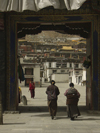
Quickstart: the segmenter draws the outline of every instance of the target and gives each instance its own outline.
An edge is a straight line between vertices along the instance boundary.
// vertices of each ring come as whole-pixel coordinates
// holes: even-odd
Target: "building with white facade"
[[[72,69],[69,70],[69,82],[73,82],[74,84],[83,85],[83,82],[86,82],[86,70],[83,66],[82,68],[82,63],[79,63],[75,64],[77,63],[72,63],[73,65],[72,64]]]
[[[60,64],[59,66],[57,62],[45,62],[44,65],[44,77],[46,81],[50,82],[50,80],[55,80],[57,82],[69,82],[69,69],[67,67],[67,62],[65,66],[66,67],[61,67]]]
[[[32,81],[36,84],[34,85],[40,87],[41,86],[40,79],[40,63],[36,63],[26,62],[28,61],[30,57],[28,58],[26,55],[24,60],[24,58],[20,58],[20,62],[23,69],[25,80],[23,82],[19,83],[19,86],[29,86],[30,81]]]
[[[57,82],[63,82],[68,83],[73,82],[75,84],[82,85],[83,80],[85,83],[86,79],[86,70],[82,65],[82,63],[77,63],[73,62],[75,63],[69,63],[71,62],[64,63],[63,67],[62,68],[62,64],[58,64],[57,62],[45,62],[44,65],[44,75],[43,73],[44,77],[43,76],[44,80],[45,81],[50,82],[50,80],[55,80]]]

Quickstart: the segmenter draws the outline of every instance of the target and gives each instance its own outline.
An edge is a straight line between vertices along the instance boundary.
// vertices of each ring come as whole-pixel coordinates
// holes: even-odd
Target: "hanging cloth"
[[[64,9],[66,8],[68,10],[75,10],[79,9],[86,0],[0,0],[0,11],[14,11],[21,12],[25,10],[39,11],[40,10],[46,7],[53,6],[55,10],[56,9]]]
[[[20,84],[22,80],[23,82],[25,79],[23,69],[20,63],[20,62],[19,60],[18,71],[19,77],[18,77],[20,80]]]

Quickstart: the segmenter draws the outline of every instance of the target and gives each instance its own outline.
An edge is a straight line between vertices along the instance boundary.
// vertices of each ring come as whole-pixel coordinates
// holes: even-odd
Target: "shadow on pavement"
[[[92,121],[99,120],[100,120],[100,119],[94,118],[77,118],[79,119],[75,119],[75,121],[87,121],[88,120],[89,121],[94,120]]]
[[[37,113],[40,112],[48,112],[48,107],[46,106],[19,106],[18,108],[19,112],[24,113],[37,112]],[[66,106],[58,106],[58,110],[57,108],[58,112],[66,112]],[[79,106],[80,113],[81,112],[82,112],[86,113],[87,111],[87,110],[86,106]]]
[[[13,125],[17,124],[15,125],[20,124],[18,125],[23,124],[27,124],[25,123],[3,123],[3,125]]]

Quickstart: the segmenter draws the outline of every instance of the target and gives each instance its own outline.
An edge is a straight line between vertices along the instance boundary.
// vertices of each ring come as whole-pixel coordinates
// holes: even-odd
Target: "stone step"
[[[28,112],[48,112],[48,107],[46,106],[19,106],[18,108],[19,112],[23,112],[21,113]],[[66,106],[58,106],[57,111],[60,112],[66,112]],[[87,112],[87,110],[86,106],[79,106],[80,113],[81,112]]]

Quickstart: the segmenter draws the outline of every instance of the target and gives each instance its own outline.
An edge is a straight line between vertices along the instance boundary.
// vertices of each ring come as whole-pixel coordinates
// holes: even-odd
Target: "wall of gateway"
[[[35,13],[30,11],[26,11],[22,13],[9,12],[5,13],[5,30],[0,30],[0,91],[2,92],[3,100],[3,109],[8,111],[17,109],[17,94],[16,90],[17,82],[16,74],[17,68],[16,69],[17,49],[17,27],[17,23],[44,23],[78,23],[78,24],[82,22],[83,23],[90,22],[91,28],[90,45],[91,43],[91,59],[92,63],[90,71],[90,77],[87,82],[87,87],[90,88],[86,93],[90,95],[90,100],[89,102],[87,98],[87,104],[88,107],[90,102],[90,109],[95,110],[100,110],[100,50],[100,17],[99,12],[95,12],[91,7],[91,0],[90,0],[88,0],[81,8],[81,9],[75,11],[59,10],[53,10],[52,8],[48,9],[43,9],[42,11],[38,12]],[[4,17],[4,14],[0,15],[0,16]],[[70,33],[72,34],[73,29]],[[95,1],[96,0],[92,0],[93,1]],[[96,5],[95,8],[96,10]]]
[[[2,13],[0,13],[0,90],[2,97],[3,110],[4,108],[5,110],[6,102],[6,59],[5,61],[6,55],[6,44],[5,41],[6,43],[5,38],[6,34],[5,36],[5,32],[4,28],[5,30],[4,23],[4,14]]]

